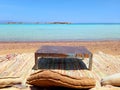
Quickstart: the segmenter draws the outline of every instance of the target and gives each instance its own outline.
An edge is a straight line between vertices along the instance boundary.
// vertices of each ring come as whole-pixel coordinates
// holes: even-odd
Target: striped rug
[[[90,77],[95,78],[96,82],[96,86],[100,86],[100,82],[101,78],[112,74],[120,72],[120,68],[119,70],[120,64],[120,56],[115,56],[107,54],[100,52],[93,54],[93,60],[92,71],[87,70],[89,60],[86,57],[84,60],[80,59],[70,58],[66,59],[62,58],[53,58],[55,59],[49,58],[41,58],[37,61],[39,61],[38,67],[39,65],[39,70],[45,69],[49,70],[47,69],[51,70],[64,74],[74,77]],[[7,77],[21,77],[24,81],[25,83],[26,78],[32,73],[37,71],[35,69],[34,71],[34,66],[35,62],[34,57],[34,53],[21,53],[23,54],[18,54],[13,58],[8,60],[5,56],[7,55],[0,56],[0,78]]]

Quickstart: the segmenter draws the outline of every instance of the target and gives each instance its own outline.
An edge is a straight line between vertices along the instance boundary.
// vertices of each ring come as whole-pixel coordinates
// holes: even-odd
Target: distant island
[[[50,24],[71,24],[71,22],[49,22],[51,23],[47,23]]]
[[[4,22],[4,24],[73,24],[70,22]]]
[[[64,22],[58,22],[60,21],[56,22],[37,22],[39,21],[35,22],[24,22],[20,21],[22,22],[12,21],[0,21],[0,24],[120,24],[120,23],[115,23],[109,22],[111,23],[106,23],[102,22],[104,23],[100,22],[94,23],[95,22],[87,23],[79,23],[78,21],[78,23]]]

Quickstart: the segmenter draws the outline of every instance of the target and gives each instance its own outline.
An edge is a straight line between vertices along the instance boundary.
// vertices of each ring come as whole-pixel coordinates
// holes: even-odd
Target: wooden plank
[[[49,54],[47,55],[51,54],[50,55],[54,54],[63,55],[75,55],[78,54],[76,55],[83,54],[84,56],[84,53],[86,57],[88,55],[92,53],[88,50],[86,50],[88,49],[83,46],[76,47],[68,46],[43,46],[34,53],[43,55],[47,54],[45,55]]]

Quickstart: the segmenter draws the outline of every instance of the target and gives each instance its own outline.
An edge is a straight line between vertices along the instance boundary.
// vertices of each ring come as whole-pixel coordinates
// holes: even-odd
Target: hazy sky
[[[93,22],[91,23],[99,22],[97,23],[101,22],[116,23],[120,23],[120,0],[0,0],[0,21],[8,20],[17,21],[26,21],[33,22],[38,21],[43,22],[64,21],[73,22],[88,23]]]

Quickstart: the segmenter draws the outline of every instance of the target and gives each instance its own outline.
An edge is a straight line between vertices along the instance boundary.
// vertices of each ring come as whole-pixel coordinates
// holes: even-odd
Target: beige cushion
[[[120,87],[96,87],[98,88],[93,88],[89,90],[120,90]]]
[[[9,78],[0,78],[0,88],[7,87],[8,86],[12,86],[17,84],[21,84],[22,82],[23,81],[19,78],[13,78],[15,77],[11,78],[13,77]]]
[[[75,78],[65,75],[62,74],[54,71],[46,70],[42,70],[44,71],[39,71],[30,75],[31,76],[27,79],[27,83],[32,85],[44,87],[54,86],[58,86],[72,88],[93,88],[95,85],[95,80],[92,78],[83,77],[79,78]]]
[[[120,86],[120,73],[116,73],[118,74],[114,74],[106,77],[101,80],[101,84],[103,85],[107,85]]]

